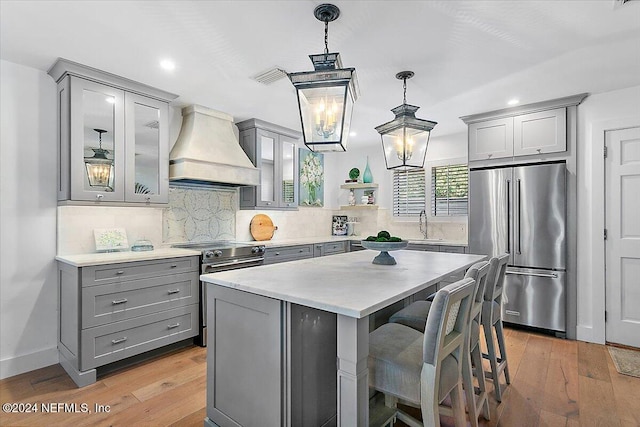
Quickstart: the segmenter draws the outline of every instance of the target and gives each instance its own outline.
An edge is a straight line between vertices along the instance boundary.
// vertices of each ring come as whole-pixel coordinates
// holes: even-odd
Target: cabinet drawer
[[[90,286],[122,281],[127,280],[139,279],[164,275],[172,273],[199,272],[199,257],[195,256],[149,261],[143,261],[85,267],[82,268],[82,286]]]
[[[453,253],[458,253],[462,254],[465,253],[465,247],[461,246],[441,246],[440,248],[440,252]]]
[[[421,251],[426,251],[439,252],[441,248],[437,245],[433,245],[414,243],[409,243],[406,249],[410,250]]]
[[[344,242],[338,242],[334,243],[324,243],[323,248],[323,255],[329,255],[333,254],[344,253],[345,251],[345,246]]]
[[[265,264],[270,264],[280,262],[309,258],[313,257],[313,245],[297,245],[295,246],[291,246],[275,248],[267,248],[265,251]]]
[[[119,322],[87,329],[81,331],[82,347],[80,365],[80,370],[87,370],[148,351],[198,335],[198,304],[183,307]]]
[[[199,277],[197,272],[173,275],[87,287],[82,290],[82,329],[124,320],[165,310],[193,304],[199,304]]]

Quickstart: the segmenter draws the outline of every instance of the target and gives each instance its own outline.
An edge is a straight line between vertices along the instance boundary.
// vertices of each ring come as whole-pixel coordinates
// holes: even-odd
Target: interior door
[[[605,143],[607,150],[607,156],[605,162],[605,180],[606,222],[607,238],[605,246],[606,261],[606,341],[640,348],[640,223],[639,219],[640,203],[638,193],[640,186],[640,127],[619,130],[607,131],[605,135]]]
[[[513,222],[514,226],[513,239],[513,265],[522,267],[561,270],[566,269],[566,163],[552,163],[538,165],[515,167],[513,175]]]

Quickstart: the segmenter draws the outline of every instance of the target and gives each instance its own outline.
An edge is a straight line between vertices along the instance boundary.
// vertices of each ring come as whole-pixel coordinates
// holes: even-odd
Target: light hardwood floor
[[[201,426],[205,413],[206,385],[206,348],[188,347],[126,369],[100,377],[97,383],[79,390],[58,364],[0,381],[0,402],[78,404],[87,404],[92,414],[67,412],[18,414],[0,413],[0,426]],[[507,351],[513,383],[507,388],[500,406],[491,398],[491,422],[481,421],[482,426],[640,426],[640,379],[618,374],[604,346],[560,339],[518,330],[506,329]],[[110,413],[93,413],[96,404],[110,406]]]

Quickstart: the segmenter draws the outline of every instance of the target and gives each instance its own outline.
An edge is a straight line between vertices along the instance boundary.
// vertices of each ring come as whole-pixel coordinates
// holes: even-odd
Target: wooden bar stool
[[[490,262],[491,266],[484,295],[484,300],[482,308],[481,321],[484,333],[488,354],[481,355],[490,361],[491,372],[485,372],[486,377],[493,381],[496,399],[500,403],[502,400],[502,391],[499,378],[500,374],[504,373],[506,384],[510,384],[510,377],[508,367],[506,348],[504,338],[501,314],[502,293],[504,285],[505,275],[509,254],[505,254],[492,258]],[[497,341],[498,345],[498,350],[494,342]],[[495,330],[495,340],[493,332]]]
[[[476,281],[466,278],[440,289],[434,298],[424,334],[406,326],[395,323],[386,323],[369,334],[369,386],[385,394],[385,403],[394,408],[396,417],[410,426],[440,426],[441,403],[450,395],[456,427],[466,426],[466,421],[462,391],[462,355],[468,335],[469,316]],[[421,408],[423,423],[419,421],[397,408],[397,402]]]

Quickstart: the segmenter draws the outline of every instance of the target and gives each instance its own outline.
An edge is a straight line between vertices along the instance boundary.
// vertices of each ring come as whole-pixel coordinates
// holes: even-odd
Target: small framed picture
[[[96,249],[97,252],[111,252],[128,250],[128,243],[125,228],[110,228],[108,229],[94,229],[94,234]]]
[[[347,235],[347,216],[339,215],[334,215],[332,218],[332,236],[342,236]]]

